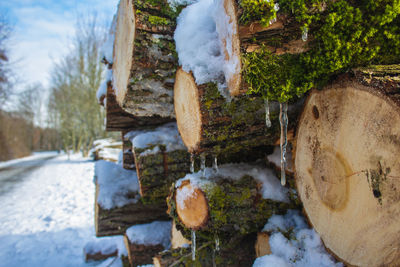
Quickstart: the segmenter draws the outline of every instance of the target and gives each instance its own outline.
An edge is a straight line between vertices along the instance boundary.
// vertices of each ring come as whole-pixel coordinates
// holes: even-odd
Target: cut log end
[[[400,211],[400,165],[398,159],[400,155],[400,107],[390,94],[384,95],[369,87],[364,86],[357,82],[343,80],[322,91],[313,91],[310,95],[300,120],[297,133],[295,159],[295,175],[299,194],[310,222],[321,236],[327,248],[344,261],[352,265],[369,266],[398,265],[400,261],[399,241],[400,237],[400,226],[398,222]]]
[[[188,228],[194,230],[200,229],[205,226],[208,220],[209,216],[208,207],[208,203],[204,193],[202,190],[191,185],[189,181],[185,181],[176,191],[175,198],[176,206],[176,210],[179,218],[182,223]]]
[[[219,38],[221,38],[221,44],[223,44],[223,51],[225,59],[225,64],[232,66],[235,66],[234,72],[226,76],[228,89],[231,96],[236,96],[240,94],[241,82],[241,69],[240,46],[240,42],[238,34],[237,14],[237,10],[235,1],[229,0],[224,0],[223,5],[226,15],[225,19],[218,19],[216,22],[216,26]]]
[[[122,106],[122,104],[126,94],[128,81],[129,80],[132,62],[135,34],[135,18],[132,0],[121,0],[118,7],[116,30],[113,59],[114,63],[112,68],[113,72],[113,84],[118,103]]]
[[[181,137],[189,152],[192,152],[196,149],[200,142],[201,134],[201,116],[199,99],[198,94],[198,89],[192,74],[186,72],[181,68],[179,68],[176,74],[176,81],[174,87],[174,95],[175,111],[177,119],[178,127]]]

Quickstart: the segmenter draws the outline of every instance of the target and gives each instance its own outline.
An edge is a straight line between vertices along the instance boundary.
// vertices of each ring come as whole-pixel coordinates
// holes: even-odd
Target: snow
[[[168,221],[156,221],[151,223],[145,224],[135,225],[127,229],[126,233],[131,243],[142,245],[157,245],[161,244],[167,250],[170,246],[170,239],[172,224],[172,222]]]
[[[99,104],[100,102],[102,97],[105,97],[107,93],[107,85],[110,80],[111,82],[112,76],[112,70],[107,68],[105,77],[102,81],[96,93],[96,97],[97,97]],[[104,104],[105,106],[105,103]]]
[[[86,242],[94,239],[94,230],[93,219],[94,215],[93,202],[94,187],[92,182],[94,163],[77,155],[72,155],[70,161],[65,154],[54,159],[47,161],[45,165],[30,172],[23,181],[15,189],[0,196],[0,266],[29,266],[38,267],[89,266],[83,259],[83,247]],[[25,159],[21,159],[19,163],[24,163]]]
[[[107,62],[112,64],[113,62],[113,56],[114,44],[116,29],[117,19],[117,15],[114,15],[109,33],[104,43],[101,48],[101,53],[102,57],[106,59]]]
[[[202,171],[195,173],[188,174],[183,178],[176,182],[176,188],[180,187],[183,181],[190,180],[191,186],[204,188],[221,178],[238,180],[239,179],[246,175],[251,176],[263,186],[261,190],[263,199],[269,199],[284,202],[289,202],[288,197],[288,189],[281,186],[279,180],[274,174],[272,170],[257,165],[253,165],[241,163],[235,164],[226,164],[219,166],[217,174],[212,168],[205,168],[205,178]],[[182,195],[179,203],[183,205],[185,199],[191,196],[190,194],[194,192],[186,192],[181,191],[179,195]]]
[[[280,147],[275,145],[273,153],[267,156],[267,159],[268,161],[276,166],[280,166],[281,162],[281,156]],[[289,149],[291,148],[287,149],[286,154],[287,163],[286,168],[288,171],[293,172],[293,165],[291,149]]]
[[[132,131],[126,134],[124,138],[130,139],[133,147],[138,148],[144,149],[150,146],[155,146],[141,153],[141,155],[155,154],[161,151],[160,145],[166,146],[166,151],[169,152],[177,150],[186,150],[178,131],[176,122],[171,122],[173,123],[168,123],[159,127],[154,130],[146,131]]]
[[[95,167],[95,181],[98,185],[98,197],[97,201],[100,206],[105,209],[111,209],[115,207],[121,207],[128,204],[137,202],[140,197],[138,193],[139,189],[139,185],[136,171],[128,170],[124,169],[121,165],[111,162],[101,160],[96,162]],[[134,193],[135,198],[128,197]]]
[[[190,5],[183,10],[177,20],[177,25],[174,36],[177,51],[179,59],[179,63],[186,72],[192,71],[197,84],[203,84],[209,82],[217,82],[219,90],[223,96],[228,97],[226,90],[226,81],[230,80],[234,73],[240,72],[240,63],[238,57],[233,57],[232,45],[232,36],[237,33],[233,23],[229,23],[229,18],[226,14],[222,0],[201,0]],[[227,49],[228,58],[225,56],[225,52],[224,45]],[[222,44],[225,40],[226,44]]]
[[[0,168],[4,168],[15,164],[20,164],[27,161],[36,160],[42,159],[48,157],[56,156],[59,153],[56,151],[47,151],[45,152],[33,152],[33,154],[29,156],[22,158],[15,159],[7,161],[0,161]]]
[[[252,267],[283,266],[303,267],[316,266],[320,267],[337,266],[343,266],[342,263],[336,263],[334,259],[327,253],[318,234],[313,229],[309,229],[304,219],[297,210],[289,210],[286,215],[273,215],[264,227],[263,231],[269,232],[271,233],[269,241],[272,254],[257,258]],[[291,239],[289,239],[282,233],[289,233]]]
[[[171,8],[175,9],[180,6],[186,6],[197,2],[199,0],[168,0],[168,2]]]
[[[105,237],[97,238],[94,240],[90,241],[84,246],[83,250],[85,254],[95,254],[100,253],[104,255],[112,254],[113,253],[118,252],[119,256],[123,255],[127,256],[128,255],[124,242],[123,236],[112,236],[108,237]]]

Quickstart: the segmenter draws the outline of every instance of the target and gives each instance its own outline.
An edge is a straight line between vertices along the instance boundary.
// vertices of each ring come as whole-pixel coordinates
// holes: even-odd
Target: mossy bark
[[[198,267],[205,266],[230,266],[234,267],[251,266],[255,259],[255,252],[254,248],[255,238],[255,234],[251,234],[249,235],[233,238],[226,242],[221,242],[219,250],[216,250],[215,242],[213,241],[197,242],[196,259],[195,261],[192,260],[192,256],[190,248],[181,248],[162,252],[155,256],[153,260],[154,267],[171,267],[175,266],[184,267],[190,267],[194,266]]]
[[[200,107],[201,119],[201,126],[200,141],[197,147],[193,148],[192,152],[197,154],[205,152],[210,154],[221,155],[239,153],[242,151],[251,150],[258,147],[274,145],[280,136],[279,110],[279,106],[277,102],[270,102],[270,117],[272,124],[271,128],[266,127],[265,118],[265,104],[263,98],[259,96],[240,95],[229,102],[221,96],[215,84],[210,83],[198,86],[198,99]],[[297,118],[302,105],[301,101],[289,107],[289,124],[288,129],[294,128],[297,122]]]
[[[131,242],[126,234],[124,236],[124,241],[126,249],[127,249],[129,262],[131,267],[139,266],[144,265],[151,264],[153,261],[153,256],[164,250],[164,246],[160,244],[156,245],[150,245],[136,244]]]
[[[173,33],[175,29],[177,12],[172,10],[166,0],[161,0],[157,1],[132,1],[135,22],[135,33],[133,47],[133,54],[132,59],[126,59],[132,61],[126,92],[119,103],[122,108],[129,113],[135,116],[152,120],[153,117],[164,120],[163,122],[171,121],[175,116],[173,110],[173,91],[174,75],[178,64],[173,37]]]
[[[141,196],[144,203],[165,203],[165,200],[168,195],[172,183],[186,175],[186,173],[190,172],[190,154],[185,150],[177,150],[169,152],[166,151],[165,146],[159,145],[161,147],[161,151],[153,154],[143,153],[145,150],[154,148],[154,146],[146,148],[145,149],[133,148],[138,178],[139,179],[140,191]]]
[[[105,209],[101,207],[97,201],[98,195],[98,185],[96,185],[95,221],[95,228],[96,236],[99,237],[104,236],[121,235],[125,233],[126,229],[133,225],[146,223],[157,220],[167,220],[168,216],[166,213],[167,208],[165,203],[149,205],[145,205],[140,200],[136,203],[129,204],[122,207],[118,207],[111,209]]]
[[[200,189],[204,194],[207,200],[208,210],[208,218],[203,225],[199,225],[198,230],[212,240],[216,234],[225,240],[237,235],[241,236],[253,233],[257,233],[265,224],[270,217],[275,214],[283,214],[287,209],[298,207],[293,203],[287,203],[265,199],[261,198],[260,185],[250,176],[245,176],[238,180],[220,179],[216,176],[210,180],[218,182],[207,183]],[[174,188],[168,199],[168,210],[169,214],[177,223],[185,228],[185,224],[181,220],[178,214],[177,209],[176,197],[177,189]],[[187,230],[182,231],[186,238]]]

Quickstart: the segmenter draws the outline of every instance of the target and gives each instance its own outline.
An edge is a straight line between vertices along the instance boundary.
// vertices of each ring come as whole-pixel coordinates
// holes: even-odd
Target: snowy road
[[[16,162],[4,167],[0,167],[0,197],[4,194],[13,190],[13,188],[23,181],[29,174],[31,172],[46,163],[46,161],[55,157],[55,155],[49,155],[43,157],[35,158],[31,160]]]
[[[93,182],[94,162],[76,155],[69,160],[63,155],[48,159],[17,160],[11,164],[0,163],[0,267],[11,266],[15,267],[22,266],[44,267],[49,266],[94,266],[84,262],[82,252],[84,245],[95,238],[93,222],[94,214],[94,187]],[[21,170],[17,166],[22,166]]]

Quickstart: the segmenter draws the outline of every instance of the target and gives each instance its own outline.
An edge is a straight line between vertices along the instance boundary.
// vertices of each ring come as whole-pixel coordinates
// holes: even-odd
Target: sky
[[[74,26],[79,16],[96,12],[105,23],[110,22],[116,11],[119,0],[0,0],[0,13],[5,16],[7,20],[13,27],[12,37],[9,46],[11,63],[13,61],[13,69],[17,73],[20,83],[22,86],[41,82],[46,88],[49,84],[50,73],[52,64],[58,60],[69,51],[70,40],[74,34]]]

